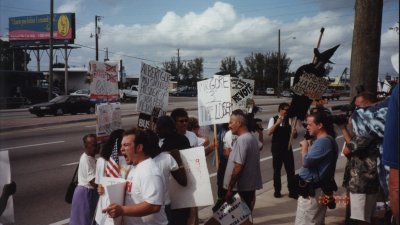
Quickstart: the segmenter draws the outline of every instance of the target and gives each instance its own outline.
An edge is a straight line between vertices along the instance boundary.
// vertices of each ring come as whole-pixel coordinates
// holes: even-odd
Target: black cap
[[[338,45],[321,53],[319,51],[317,48],[314,48],[314,53],[316,58],[320,61],[324,61],[328,63],[334,63],[330,61],[330,59],[335,52],[336,50],[340,45]]]

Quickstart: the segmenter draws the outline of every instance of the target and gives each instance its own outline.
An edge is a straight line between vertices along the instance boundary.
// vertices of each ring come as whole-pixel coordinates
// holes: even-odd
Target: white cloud
[[[322,11],[312,16],[303,17],[296,21],[283,22],[265,17],[252,17],[238,16],[231,4],[216,1],[213,6],[200,13],[189,12],[183,15],[179,15],[172,11],[167,12],[158,23],[150,24],[140,24],[128,23],[113,25],[107,24],[107,20],[103,20],[99,25],[101,29],[99,44],[99,49],[102,50],[107,47],[112,52],[117,52],[122,55],[127,55],[139,57],[161,62],[168,60],[172,57],[176,57],[176,48],[180,49],[182,60],[188,60],[197,57],[204,57],[205,77],[209,76],[218,71],[220,61],[227,56],[232,56],[243,62],[245,57],[254,52],[274,52],[278,50],[278,29],[281,29],[281,50],[286,53],[293,61],[290,70],[295,71],[299,66],[311,62],[313,55],[313,49],[317,43],[321,26],[326,28],[319,48],[323,51],[336,45],[341,44],[332,59],[334,68],[331,75],[340,75],[345,68],[350,66],[351,47],[353,28],[353,16],[344,16],[339,10]],[[386,71],[393,71],[389,58],[398,51],[398,38],[392,30],[382,33],[382,44],[380,74]],[[94,47],[94,38],[90,38],[90,34],[94,32],[94,21],[78,28],[76,43]],[[110,58],[122,58],[129,74],[139,73],[140,60],[128,57],[110,54]],[[84,58],[94,59],[94,50],[82,48],[72,52],[73,61],[89,61]],[[77,0],[71,1],[59,8],[77,7],[81,2]],[[104,52],[99,52],[100,58],[104,58]],[[327,8],[334,8],[334,4]],[[339,4],[345,4],[343,0]],[[158,65],[161,63],[151,62]]]
[[[82,6],[82,0],[67,0],[65,3],[58,7],[55,11],[58,13],[71,12],[75,12],[73,13],[79,12]]]

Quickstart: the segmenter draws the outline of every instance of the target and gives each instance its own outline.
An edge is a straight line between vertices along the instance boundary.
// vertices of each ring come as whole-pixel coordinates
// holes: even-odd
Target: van
[[[274,88],[267,88],[266,90],[266,94],[269,95],[275,95],[275,93]]]

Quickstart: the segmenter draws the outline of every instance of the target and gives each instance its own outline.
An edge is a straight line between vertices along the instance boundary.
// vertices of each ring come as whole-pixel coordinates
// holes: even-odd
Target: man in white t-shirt
[[[143,131],[134,128],[134,129],[125,132],[122,141],[121,151],[126,160],[127,164],[136,166],[135,168],[128,173],[127,180],[127,184],[125,198],[125,205],[112,204],[102,211],[108,213],[112,218],[123,216],[124,225],[143,225],[147,224],[156,225],[167,225],[168,221],[166,217],[164,209],[165,199],[165,188],[166,183],[162,174],[158,167],[149,155],[149,152],[152,145],[150,136],[152,135],[149,130]]]

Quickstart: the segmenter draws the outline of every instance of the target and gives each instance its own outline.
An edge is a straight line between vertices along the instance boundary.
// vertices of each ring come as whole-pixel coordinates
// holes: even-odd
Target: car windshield
[[[49,102],[53,103],[57,103],[64,102],[68,99],[68,96],[62,95],[64,96],[59,96],[49,101]]]

